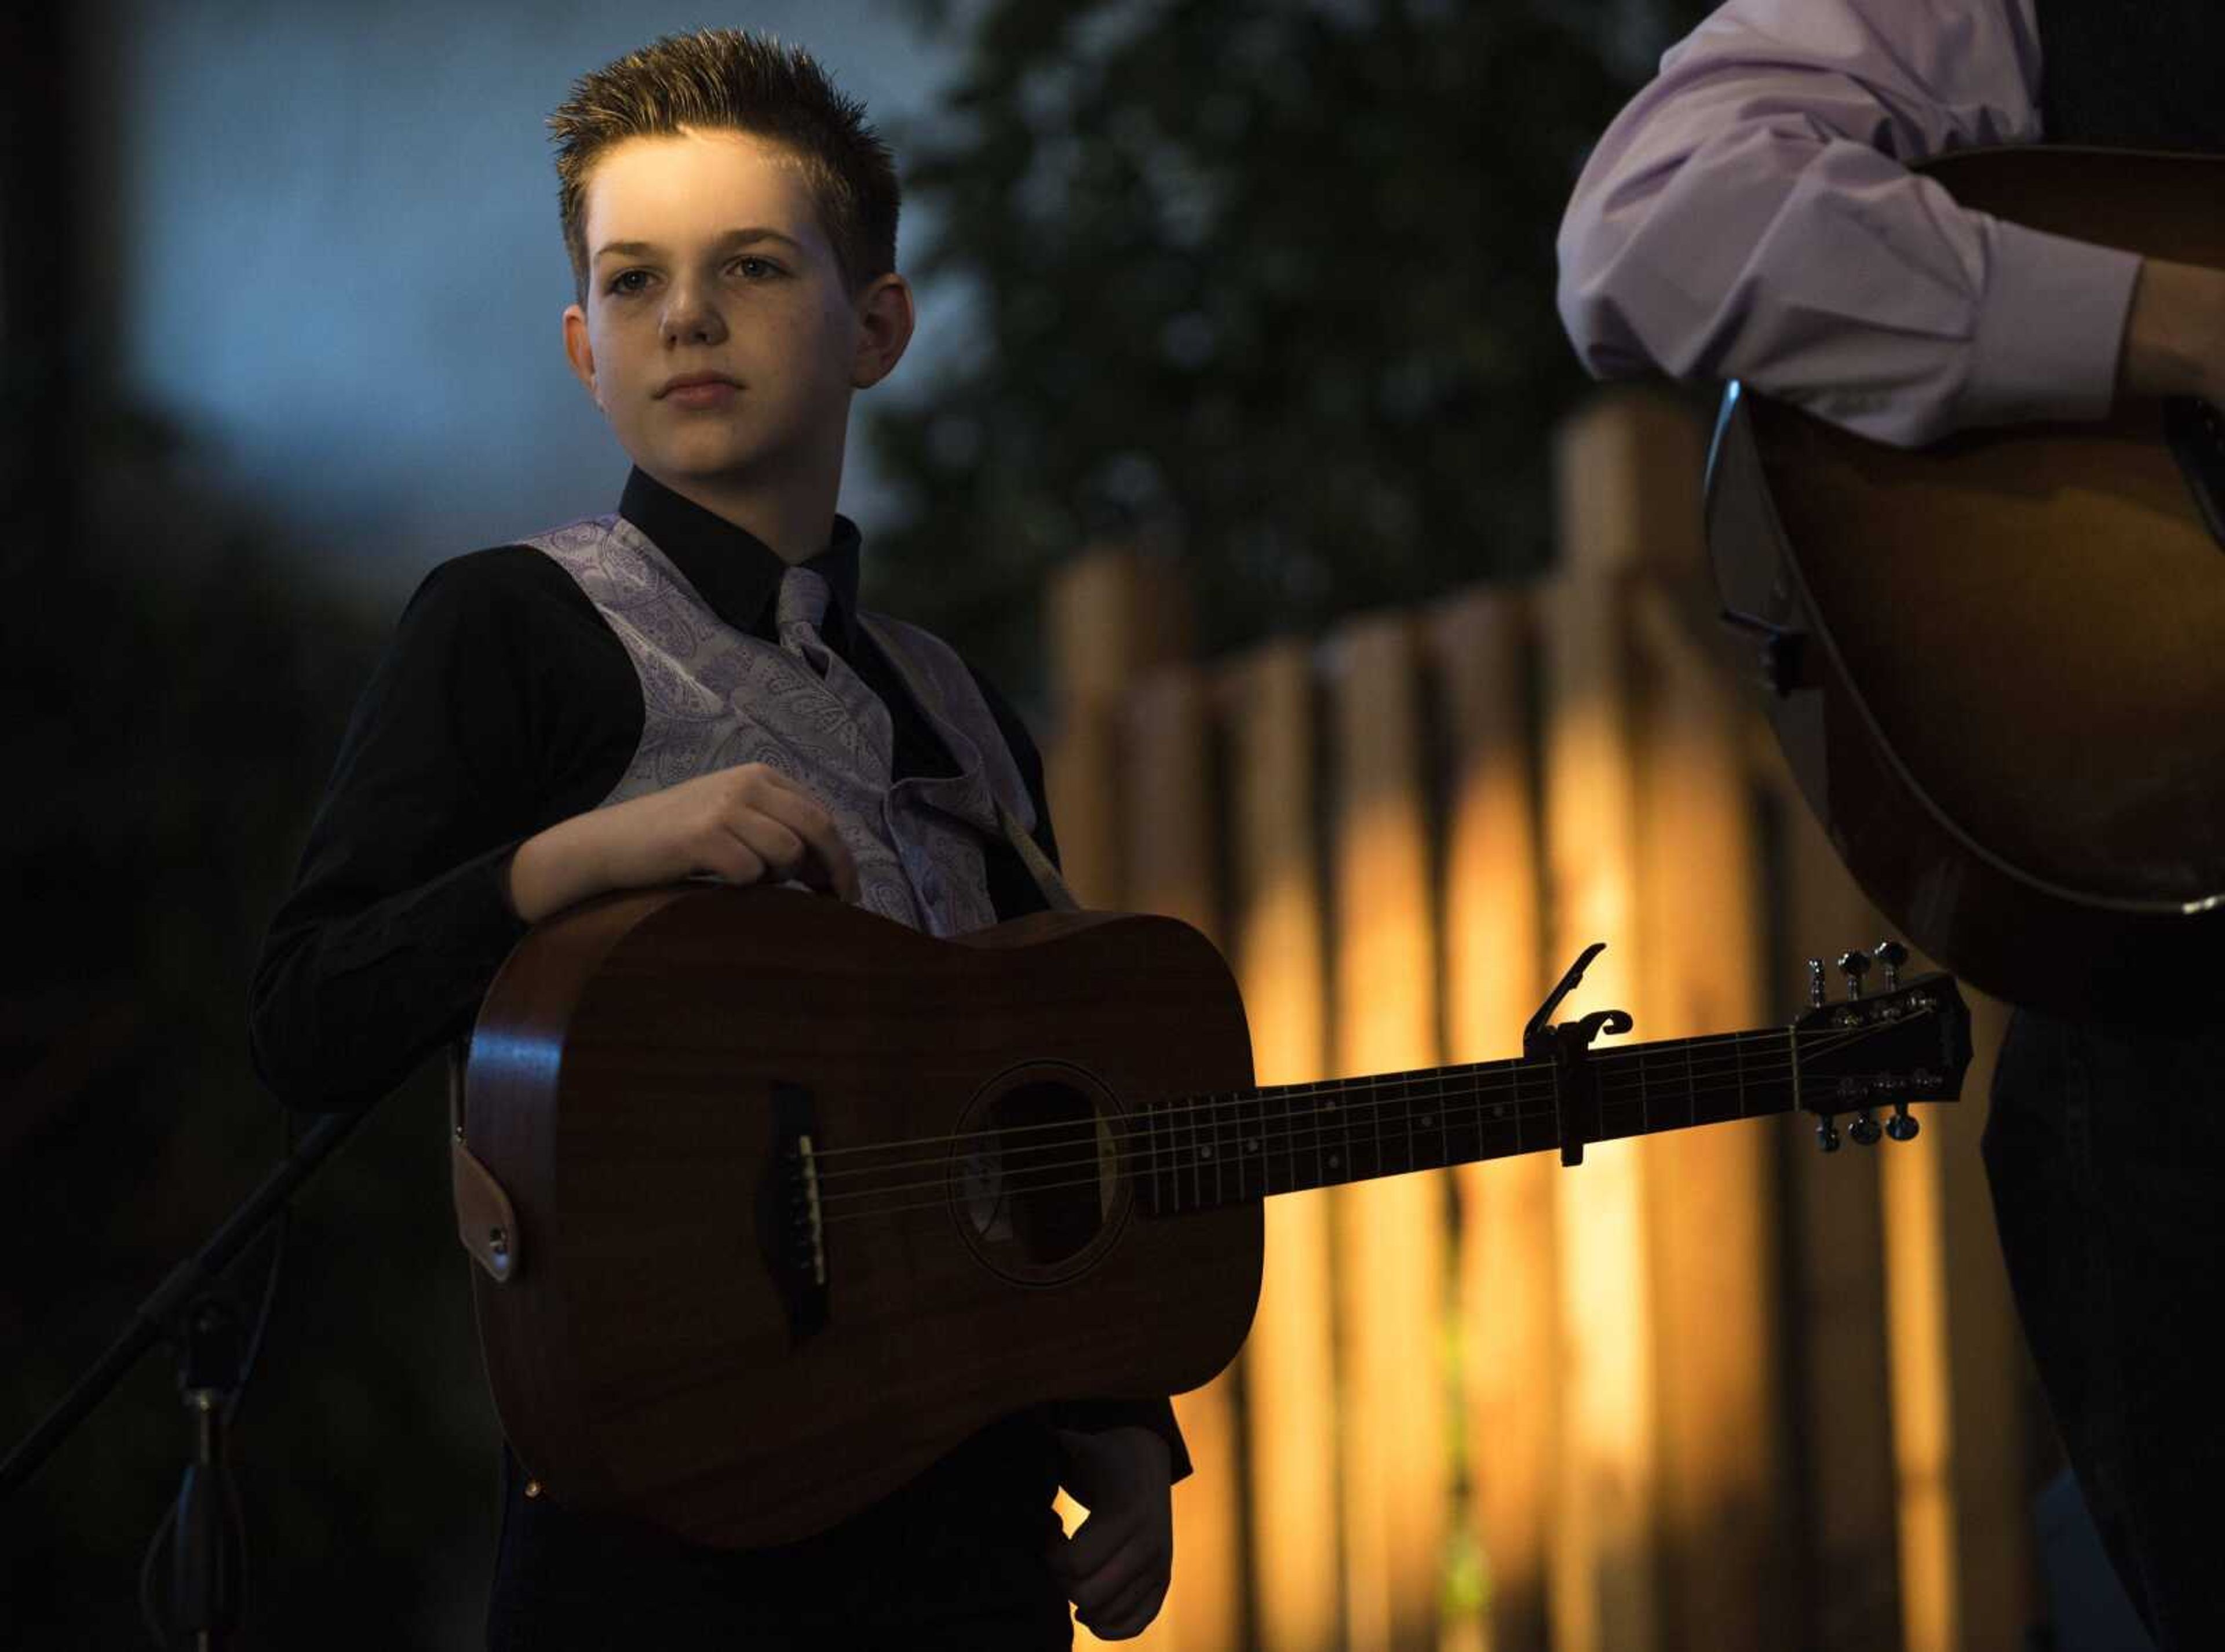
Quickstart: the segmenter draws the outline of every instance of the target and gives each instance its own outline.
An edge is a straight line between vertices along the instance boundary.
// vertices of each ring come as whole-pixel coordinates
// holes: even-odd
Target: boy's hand
[[[1165,1440],[1149,1428],[1125,1426],[1095,1433],[1058,1430],[1065,1460],[1061,1483],[1090,1512],[1071,1537],[1053,1538],[1049,1560],[1084,1625],[1100,1639],[1125,1639],[1138,1634],[1156,1618],[1170,1586],[1172,1553],[1170,1453]]]
[[[856,864],[824,807],[814,796],[770,765],[747,763],[627,801],[574,816],[523,842],[512,858],[507,878],[511,904],[527,923],[596,894],[674,882],[705,873],[737,884],[796,878],[854,902],[859,895]]]

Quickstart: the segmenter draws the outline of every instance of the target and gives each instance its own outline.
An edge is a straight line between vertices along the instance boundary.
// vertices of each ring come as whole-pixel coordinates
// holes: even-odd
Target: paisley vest
[[[632,761],[602,803],[617,803],[732,766],[763,762],[809,791],[828,811],[858,866],[863,908],[938,937],[964,933],[998,922],[985,874],[984,840],[1001,837],[1013,845],[1055,910],[1076,904],[1030,832],[1036,820],[1033,800],[986,703],[960,655],[927,631],[880,615],[859,613],[857,624],[887,658],[957,766],[952,775],[892,775],[886,709],[853,679],[846,695],[789,650],[727,625],[640,529],[617,514],[581,519],[522,541],[547,554],[573,578],[626,649],[641,685],[643,729]]]

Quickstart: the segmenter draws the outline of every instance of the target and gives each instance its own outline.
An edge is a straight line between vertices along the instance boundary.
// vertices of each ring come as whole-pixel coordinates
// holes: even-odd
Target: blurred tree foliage
[[[281,1113],[250,1070],[244,1029],[248,985],[265,923],[289,884],[308,819],[384,628],[300,576],[248,508],[197,484],[205,459],[146,415],[103,408],[77,461],[86,511],[67,543],[30,532],[0,535],[0,635],[12,714],[0,729],[11,795],[0,823],[11,944],[0,967],[0,1451],[26,1434],[127,1326],[135,1307],[261,1181],[281,1148]],[[456,1615],[482,1616],[496,1518],[494,1419],[478,1372],[466,1276],[447,1208],[444,1104],[422,1079],[382,1107],[299,1197],[269,1332],[238,1414],[232,1459],[252,1569],[240,1644],[333,1648],[462,1645]],[[143,1552],[178,1489],[192,1439],[168,1351],[154,1351],[0,1513],[0,1647],[144,1647],[136,1592]],[[251,1320],[269,1267],[267,1239],[231,1270],[241,1310]]]
[[[1554,310],[1554,235],[1581,160],[1665,42],[1705,9],[1687,0],[987,0],[971,12],[969,60],[941,117],[891,134],[911,196],[941,212],[940,237],[905,268],[966,293],[978,311],[978,338],[955,366],[870,419],[867,438],[913,510],[874,533],[875,580],[889,605],[949,631],[1024,687],[1036,683],[1033,599],[1049,565],[1105,536],[1176,548],[1197,598],[1201,647],[1214,651],[1369,605],[1418,601],[1481,578],[1535,571],[1550,554],[1548,444],[1554,421],[1586,385]],[[926,27],[952,26],[952,0],[908,0]]]

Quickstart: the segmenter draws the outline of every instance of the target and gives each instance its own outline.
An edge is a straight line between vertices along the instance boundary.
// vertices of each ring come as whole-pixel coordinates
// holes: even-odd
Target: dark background
[[[281,1117],[245,1059],[245,985],[352,700],[409,585],[434,561],[504,536],[453,498],[478,487],[522,534],[612,504],[625,460],[579,400],[529,440],[488,395],[577,396],[555,359],[555,317],[569,294],[540,122],[574,75],[688,19],[609,21],[524,4],[484,8],[451,40],[429,7],[410,49],[364,68],[408,108],[440,86],[502,133],[499,157],[479,155],[470,121],[405,134],[447,161],[419,212],[361,229],[369,244],[439,253],[377,288],[325,276],[326,239],[307,230],[261,264],[215,258],[183,294],[154,277],[196,256],[193,226],[238,220],[237,246],[307,178],[343,218],[386,140],[317,124],[316,75],[351,56],[369,7],[29,8],[0,22],[0,556],[4,561],[7,934],[0,1025],[0,1434],[12,1444],[99,1354],[136,1304],[255,1185],[280,1146]],[[1544,563],[1548,432],[1585,388],[1552,310],[1552,233],[1587,145],[1702,5],[1583,0],[1113,4],[864,0],[789,33],[867,98],[897,148],[907,187],[903,262],[942,338],[917,348],[891,398],[860,402],[845,505],[865,527],[869,600],[948,634],[1000,680],[1045,732],[1035,607],[1046,569],[1108,535],[1164,544],[1186,562],[1208,651]],[[390,1098],[298,1201],[269,1337],[238,1416],[234,1463],[253,1563],[245,1645],[473,1645],[494,1542],[496,1441],[450,1211],[437,1074]],[[168,1355],[150,1356],[0,1516],[0,1645],[70,1648],[141,1645],[135,1580],[190,1440]],[[408,369],[411,317],[457,261],[520,285],[472,288],[441,372]],[[388,329],[413,383],[334,413],[353,359],[333,342],[344,323]],[[448,246],[475,188],[504,204],[475,258]],[[195,78],[228,120],[148,129],[146,106],[194,106]],[[226,142],[292,158],[292,173],[241,176]],[[260,1246],[234,1272],[250,1313],[270,1254]],[[212,366],[255,351],[247,390]]]

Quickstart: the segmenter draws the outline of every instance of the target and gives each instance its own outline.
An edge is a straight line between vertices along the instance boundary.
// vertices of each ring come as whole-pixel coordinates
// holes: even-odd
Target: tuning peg
[[[1816,1125],[1816,1135],[1820,1149],[1826,1154],[1835,1153],[1841,1148],[1841,1140],[1833,1116],[1824,1115]]]
[[[1812,958],[1807,960],[1809,974],[1809,1000],[1810,1008],[1822,1008],[1825,1001],[1825,984],[1824,964],[1821,959]]]
[[[1873,954],[1885,966],[1885,990],[1888,992],[1898,991],[1899,969],[1907,960],[1909,953],[1905,946],[1889,939],[1879,943]]]
[[[1896,1116],[1884,1123],[1885,1134],[1896,1142],[1905,1142],[1913,1138],[1918,1132],[1918,1122],[1908,1113],[1906,1102],[1895,1102]]]
[[[1858,1111],[1855,1121],[1849,1128],[1849,1134],[1855,1142],[1865,1146],[1873,1146],[1880,1138],[1882,1129],[1869,1108],[1865,1107]]]
[[[1866,953],[1854,949],[1841,955],[1836,965],[1848,978],[1849,1000],[1859,1000],[1861,997],[1861,978],[1871,966],[1871,957]]]

